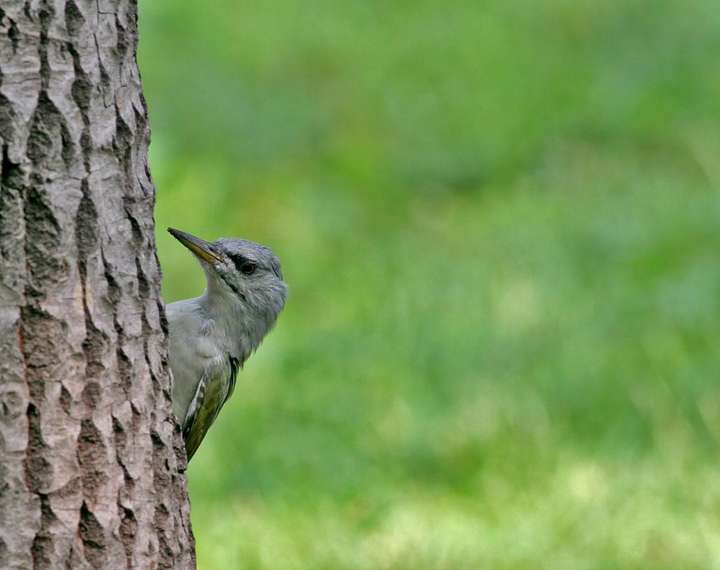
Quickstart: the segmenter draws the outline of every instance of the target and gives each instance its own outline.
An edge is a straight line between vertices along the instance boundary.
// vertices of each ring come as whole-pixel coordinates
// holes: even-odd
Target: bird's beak
[[[198,257],[206,262],[211,263],[222,261],[220,257],[213,252],[211,244],[186,232],[173,228],[168,228],[168,232]]]

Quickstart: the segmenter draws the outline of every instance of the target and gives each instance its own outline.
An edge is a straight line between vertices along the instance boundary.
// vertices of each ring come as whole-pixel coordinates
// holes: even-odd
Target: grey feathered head
[[[221,238],[211,243],[185,232],[169,227],[169,232],[184,245],[193,252],[200,262],[207,276],[208,291],[237,302],[243,312],[251,312],[271,326],[284,306],[287,295],[287,286],[284,281],[279,260],[268,247],[246,240],[235,238]]]

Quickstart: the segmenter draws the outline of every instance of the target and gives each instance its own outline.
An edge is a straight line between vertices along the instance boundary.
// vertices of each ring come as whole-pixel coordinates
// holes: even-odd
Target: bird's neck
[[[235,297],[210,289],[205,292],[198,300],[208,320],[208,334],[213,336],[220,349],[225,351],[242,362],[258,347],[266,331],[243,302]]]

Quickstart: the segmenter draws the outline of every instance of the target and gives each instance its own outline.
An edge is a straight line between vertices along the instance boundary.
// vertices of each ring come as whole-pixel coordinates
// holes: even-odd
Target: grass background
[[[142,1],[140,59],[153,128],[152,171],[158,188],[157,219],[166,301],[197,295],[203,288],[203,275],[188,253],[161,230],[170,224],[210,239],[235,234],[271,245],[281,257],[292,294],[278,325],[238,378],[238,388],[188,470],[200,569],[449,569],[720,569],[720,387],[718,383],[720,300],[720,161],[720,8],[715,0],[374,1],[280,0],[269,2]]]

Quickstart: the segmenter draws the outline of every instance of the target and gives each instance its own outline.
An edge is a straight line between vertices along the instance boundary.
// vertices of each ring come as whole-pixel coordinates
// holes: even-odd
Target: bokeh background
[[[720,569],[720,348],[720,124],[720,6],[716,0],[487,0],[361,0],[141,1],[140,60],[153,129],[151,160],[158,196],[156,215],[166,301],[200,294],[204,276],[190,255],[162,230],[170,224],[208,238],[242,236],[271,245],[282,259],[291,294],[279,324],[239,377],[236,391],[188,470],[200,569],[454,570],[473,569]]]

